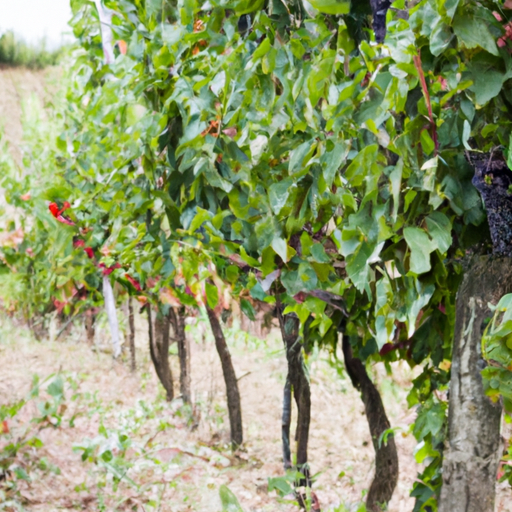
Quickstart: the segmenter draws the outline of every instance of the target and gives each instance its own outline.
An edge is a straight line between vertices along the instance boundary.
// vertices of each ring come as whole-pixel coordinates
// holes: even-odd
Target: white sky
[[[71,17],[71,12],[69,0],[0,0],[0,35],[7,30],[12,30],[29,43],[39,43],[45,36],[49,47],[55,47],[65,40],[72,40],[72,31],[67,24]]]

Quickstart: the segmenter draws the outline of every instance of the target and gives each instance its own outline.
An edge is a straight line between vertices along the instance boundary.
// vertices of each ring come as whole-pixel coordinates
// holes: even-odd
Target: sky
[[[69,41],[72,37],[71,29],[66,25],[71,16],[69,0],[0,0],[0,35],[7,30],[12,30],[27,42],[34,44],[39,42],[46,37],[48,47],[54,48],[63,42],[63,37]],[[68,33],[67,37],[62,35]]]

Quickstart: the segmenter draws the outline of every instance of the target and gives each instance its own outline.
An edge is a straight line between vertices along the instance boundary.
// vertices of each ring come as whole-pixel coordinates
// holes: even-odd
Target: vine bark
[[[85,313],[85,320],[86,340],[89,346],[93,346],[95,338],[95,327],[96,315],[90,310]]]
[[[150,355],[158,377],[166,392],[166,400],[169,401],[173,400],[174,396],[172,372],[169,363],[169,344],[170,324],[168,315],[162,315],[159,311],[156,315],[154,328],[153,326],[151,308],[149,304],[147,306]]]
[[[366,508],[372,512],[380,512],[388,503],[391,499],[398,480],[399,468],[397,451],[393,433],[388,433],[386,441],[380,441],[383,434],[390,426],[380,394],[376,387],[369,377],[361,360],[353,356],[351,345],[348,336],[342,335],[342,347],[345,361],[346,369],[354,387],[361,392],[361,398],[364,404],[373,444],[376,453],[375,464],[375,475],[367,495]]]
[[[226,389],[228,410],[229,414],[231,437],[231,442],[234,449],[243,444],[243,433],[242,416],[240,395],[236,376],[231,357],[220,323],[214,311],[207,306],[206,308],[213,335],[215,340],[216,347],[221,362]]]
[[[288,372],[284,392],[282,424],[283,460],[285,469],[292,467],[291,460],[290,439],[291,407],[291,400],[292,392],[298,411],[298,417],[295,438],[297,445],[297,468],[304,476],[304,481],[300,484],[309,486],[311,485],[308,463],[308,449],[309,431],[311,416],[311,395],[309,378],[302,353],[302,346],[299,334],[300,322],[295,314],[289,314],[283,315],[279,303],[277,307],[280,327],[283,340],[285,347],[288,366]]]
[[[131,360],[131,371],[134,372],[136,371],[136,363],[135,340],[135,327],[134,318],[133,299],[129,296],[128,303],[128,312],[129,334],[129,344]]]
[[[492,256],[478,256],[471,261],[458,292],[456,304],[456,320],[451,372],[449,407],[449,442],[445,449],[443,461],[443,484],[440,496],[439,512],[490,512],[494,510],[496,476],[500,455],[500,427],[502,407],[500,403],[494,403],[485,395],[480,371],[486,365],[481,356],[481,342],[484,320],[492,315],[489,304],[496,304],[503,295],[512,292],[512,259]]]
[[[185,333],[185,309],[181,308],[176,312],[174,308],[170,308],[169,315],[170,321],[173,328],[174,338],[177,344],[180,367],[180,391],[183,402],[190,404],[191,402],[191,380],[190,357],[190,343]]]

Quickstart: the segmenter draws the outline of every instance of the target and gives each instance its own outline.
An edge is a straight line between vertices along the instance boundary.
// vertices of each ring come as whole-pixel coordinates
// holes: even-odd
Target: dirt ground
[[[8,142],[13,155],[19,163],[21,157],[20,146],[22,142],[23,134],[22,121],[23,101],[33,94],[37,96],[43,105],[51,102],[56,90],[56,83],[61,72],[55,68],[37,71],[21,68],[0,67],[0,131]]]
[[[183,458],[178,465],[178,473],[186,469],[172,494],[172,506],[162,506],[161,510],[219,511],[218,487],[225,483],[233,491],[246,511],[294,510],[292,506],[277,501],[274,493],[267,495],[267,478],[283,476],[280,438],[281,400],[286,365],[281,345],[275,336],[262,342],[235,330],[227,331],[236,370],[239,377],[243,411],[245,444],[240,460],[234,460],[227,448],[228,430],[221,367],[209,333],[203,338],[204,329],[196,329],[192,341],[192,379],[198,424],[195,429],[187,428],[176,413],[179,402],[167,404],[160,399],[162,417],[168,417],[175,428],[159,434],[159,450],[167,450],[174,456],[173,449],[199,454],[198,447],[202,447],[202,456],[220,455],[222,462],[213,465],[202,459]],[[34,373],[43,377],[59,371],[75,375],[83,392],[97,393],[97,401],[115,406],[115,413],[105,415],[113,423],[140,400],[153,401],[159,388],[147,354],[144,326],[140,321],[138,337],[138,371],[131,375],[127,363],[114,362],[109,354],[93,350],[76,336],[66,341],[31,342],[28,332],[23,340],[13,329],[5,336],[0,346],[0,396],[3,403],[22,397],[29,391]],[[347,379],[339,377],[334,367],[322,356],[316,355],[310,362],[313,407],[312,414],[310,458],[313,473],[320,473],[314,488],[325,511],[343,504],[349,507],[359,502],[372,477],[374,454],[361,400]],[[32,503],[30,510],[70,510],[84,499],[84,493],[73,490],[88,478],[88,468],[72,450],[73,445],[98,434],[98,416],[78,418],[74,428],[43,429],[40,433],[48,459],[62,470],[61,475],[51,475],[49,482],[35,482],[23,493]],[[405,387],[413,374],[403,367],[398,373],[399,379],[385,386],[383,396],[393,426],[403,429],[397,438],[401,470],[400,481],[389,510],[404,512],[412,510],[413,503],[408,494],[416,473],[416,465],[412,456],[415,443],[407,428],[414,417],[405,407]],[[178,376],[177,357],[172,357],[173,374]],[[184,509],[177,503],[190,496]],[[25,421],[35,412],[27,407]],[[143,432],[139,437],[152,436],[157,432]],[[94,501],[90,489],[86,497]],[[377,371],[377,380],[384,377]]]
[[[195,407],[193,425],[184,414],[179,399],[169,404],[165,402],[149,360],[144,320],[139,318],[137,337],[137,373],[130,374],[128,360],[115,362],[108,353],[107,331],[98,330],[94,350],[83,341],[78,330],[65,341],[32,341],[28,332],[4,322],[0,344],[0,403],[11,402],[29,392],[34,373],[44,377],[57,371],[72,377],[83,397],[68,408],[78,414],[74,428],[64,421],[60,427],[42,429],[37,433],[44,444],[40,454],[61,470],[60,475],[49,474],[23,487],[22,495],[28,503],[27,510],[39,511],[68,510],[129,510],[115,503],[121,495],[137,510],[150,510],[143,505],[157,491],[150,486],[134,491],[125,488],[109,494],[99,486],[98,467],[83,461],[73,446],[87,444],[86,439],[97,439],[100,425],[122,431],[127,418],[140,414],[140,403],[156,404],[153,415],[137,430],[131,430],[133,446],[147,446],[150,440],[160,462],[168,463],[161,475],[146,467],[129,473],[140,483],[153,479],[159,483],[159,507],[151,510],[220,512],[219,487],[225,483],[237,497],[246,512],[292,511],[297,509],[267,490],[268,478],[282,476],[280,429],[282,391],[286,368],[283,350],[276,336],[258,340],[237,329],[226,330],[240,384],[243,411],[245,446],[237,458],[227,448],[229,433],[221,368],[212,340],[204,325],[190,328],[192,343],[192,382]],[[361,400],[346,377],[341,377],[325,355],[311,356],[312,416],[309,459],[317,479],[314,489],[324,510],[356,510],[373,476],[374,454]],[[393,512],[411,512],[415,502],[408,496],[418,469],[413,456],[415,441],[408,429],[415,415],[407,408],[405,398],[414,372],[402,365],[394,368],[393,380],[385,376],[383,368],[375,367],[374,376],[379,385],[392,426],[399,427],[396,438],[400,464],[399,482],[389,509]],[[496,511],[510,511],[510,490],[501,484]],[[29,404],[20,414],[20,427],[36,414],[35,404]],[[171,356],[174,377],[178,375],[178,357]],[[99,507],[99,500],[106,503],[107,508]],[[163,419],[168,426],[162,429]]]

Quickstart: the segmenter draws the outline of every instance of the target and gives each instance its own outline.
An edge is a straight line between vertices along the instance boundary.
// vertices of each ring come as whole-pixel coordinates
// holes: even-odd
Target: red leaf
[[[237,129],[234,127],[230,127],[223,130],[221,132],[232,139],[237,135]]]
[[[59,214],[56,218],[59,222],[72,226],[75,226],[75,223],[70,220],[70,219]]]
[[[384,344],[379,352],[380,355],[383,356],[395,349],[398,348],[398,347],[390,343],[385,343],[387,344]]]
[[[118,40],[117,43],[121,54],[126,55],[127,51],[127,43],[123,40]]]
[[[127,273],[126,272],[125,277],[133,286],[137,291],[142,291],[140,283],[135,279],[132,277]]]
[[[156,276],[158,277],[150,277],[148,278],[146,283],[148,287],[148,288],[152,288],[159,282],[160,278],[160,276]]]
[[[100,262],[99,267],[103,269],[102,273],[106,276],[110,275],[115,269],[121,268],[121,266],[117,261],[115,264],[107,268],[105,264],[106,263],[101,263]]]
[[[52,215],[56,218],[57,218],[60,212],[60,211],[57,204],[55,202],[51,202],[48,207]]]
[[[300,304],[304,302],[306,300],[307,296],[304,292],[299,292],[293,297],[296,302]]]
[[[49,205],[49,209],[52,215],[60,222],[69,225],[73,226],[76,224],[68,218],[61,215],[65,210],[71,207],[69,202],[65,201],[61,209],[60,210],[56,202],[51,202]]]
[[[56,299],[54,299],[53,303],[59,314],[61,313],[66,305],[66,302],[63,302]]]

